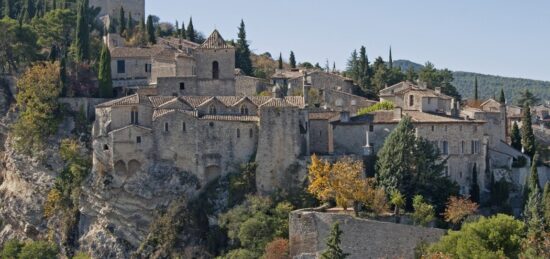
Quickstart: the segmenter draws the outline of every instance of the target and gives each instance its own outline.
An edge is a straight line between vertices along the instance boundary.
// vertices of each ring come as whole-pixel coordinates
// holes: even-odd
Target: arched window
[[[215,60],[212,64],[212,78],[215,79],[219,79],[219,63],[216,61]]]
[[[243,115],[247,115],[249,114],[249,110],[247,106],[246,105],[242,105],[241,108],[241,114]]]
[[[213,105],[212,104],[209,108],[209,114],[213,115],[217,114],[217,111],[215,106]]]

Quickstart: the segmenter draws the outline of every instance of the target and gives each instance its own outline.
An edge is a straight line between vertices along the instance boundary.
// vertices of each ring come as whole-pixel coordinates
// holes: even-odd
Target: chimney
[[[340,114],[340,122],[344,122],[345,123],[349,122],[350,118],[350,113],[347,111],[341,111]]]

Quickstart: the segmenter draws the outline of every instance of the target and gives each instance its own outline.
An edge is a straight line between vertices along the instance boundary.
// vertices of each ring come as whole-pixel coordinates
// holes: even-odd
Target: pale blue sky
[[[439,68],[525,78],[550,80],[550,0],[468,0],[460,1],[438,0],[398,0],[392,1],[338,0],[280,0],[276,1],[258,0],[146,0],[146,13],[158,15],[162,21],[184,20],[186,25],[192,15],[195,27],[207,35],[216,27],[226,39],[235,38],[240,20],[244,19],[252,50],[257,53],[269,52],[276,57],[281,51],[286,58],[291,50],[295,52],[298,62],[307,61],[324,65],[326,60],[335,61],[338,68],[343,69],[352,50],[365,44],[370,61],[380,55],[387,61],[389,45],[393,46],[393,59],[407,59],[420,63],[430,60]]]

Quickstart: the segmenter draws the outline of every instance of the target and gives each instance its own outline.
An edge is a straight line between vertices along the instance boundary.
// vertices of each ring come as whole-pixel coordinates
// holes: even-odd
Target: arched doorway
[[[216,179],[221,176],[221,168],[218,166],[209,166],[205,168],[205,178],[206,182],[210,182]]]

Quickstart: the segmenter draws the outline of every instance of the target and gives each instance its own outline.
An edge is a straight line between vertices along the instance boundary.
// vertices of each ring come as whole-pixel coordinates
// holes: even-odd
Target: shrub
[[[412,216],[416,224],[420,225],[425,226],[429,223],[435,219],[435,211],[433,206],[425,202],[423,197],[420,195],[416,195],[413,200],[413,204],[414,212]]]
[[[368,107],[360,109],[357,113],[357,115],[362,115],[377,111],[382,110],[392,110],[396,107],[395,106],[392,102],[388,101],[384,101],[380,102]]]
[[[279,238],[277,238],[272,241],[266,245],[265,251],[263,257],[262,255],[262,259],[290,259],[289,250],[289,243],[287,239]]]
[[[456,225],[461,223],[464,219],[470,215],[474,214],[478,210],[478,205],[467,198],[460,198],[452,196],[450,197],[445,210],[444,215],[446,221]]]

